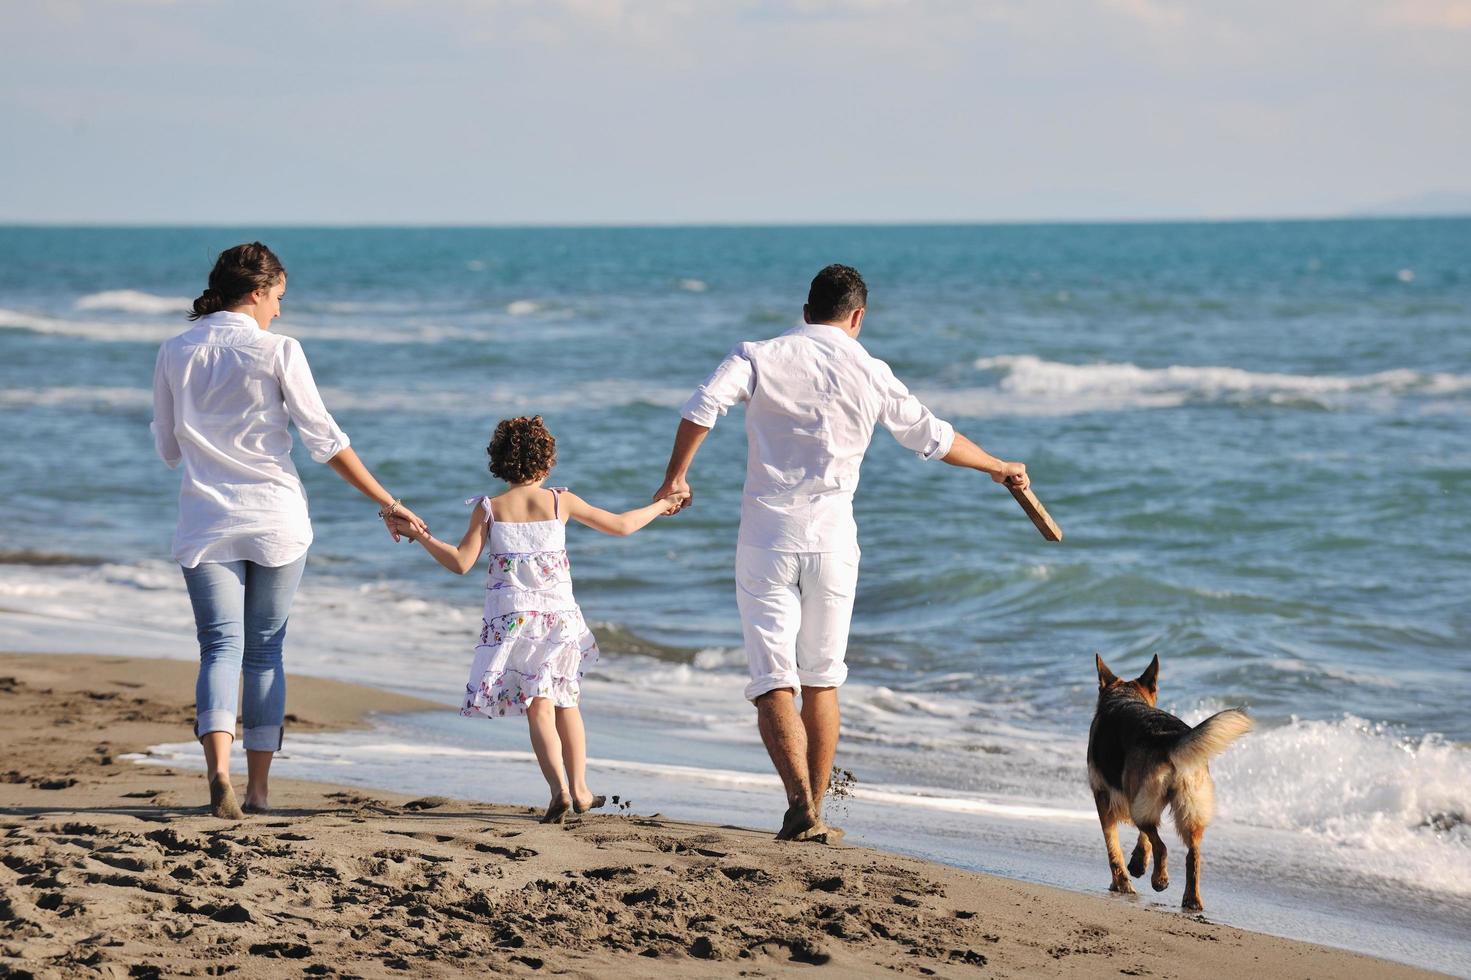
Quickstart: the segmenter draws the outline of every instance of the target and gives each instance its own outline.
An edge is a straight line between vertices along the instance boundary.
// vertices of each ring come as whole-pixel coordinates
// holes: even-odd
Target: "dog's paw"
[[[1203,906],[1199,899],[1187,896],[1182,900],[1181,907],[1183,911],[1199,913],[1203,911]]]
[[[1151,878],[1151,886],[1157,892],[1163,892],[1169,887],[1169,879],[1167,875],[1159,875]]]
[[[1136,850],[1127,867],[1129,872],[1133,877],[1138,878],[1143,876],[1147,870],[1148,862],[1147,856]]]
[[[1114,879],[1109,890],[1115,893],[1127,895],[1133,895],[1137,894],[1132,884],[1127,877],[1119,877]]]

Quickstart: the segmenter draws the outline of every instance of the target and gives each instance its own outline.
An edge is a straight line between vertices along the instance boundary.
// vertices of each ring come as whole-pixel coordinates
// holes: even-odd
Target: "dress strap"
[[[548,489],[553,494],[554,500],[554,518],[560,519],[559,502],[561,493],[566,492],[568,487],[553,487]]]
[[[463,502],[468,506],[478,506],[483,509],[484,515],[484,521],[487,525],[495,523],[491,503],[491,497],[484,495],[468,498]]]

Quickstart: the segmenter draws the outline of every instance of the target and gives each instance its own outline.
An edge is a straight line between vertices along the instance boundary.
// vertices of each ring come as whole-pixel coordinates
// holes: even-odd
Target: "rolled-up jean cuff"
[[[284,735],[284,726],[262,726],[244,729],[244,748],[248,751],[262,751],[275,752],[280,750]]]
[[[196,738],[201,738],[205,735],[216,732],[223,732],[229,734],[233,740],[236,726],[236,716],[234,712],[222,709],[208,709],[197,713],[195,728]]]

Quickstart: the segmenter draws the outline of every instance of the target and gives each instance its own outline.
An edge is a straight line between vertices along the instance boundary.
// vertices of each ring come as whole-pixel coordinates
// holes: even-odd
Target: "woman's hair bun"
[[[208,286],[193,303],[189,319],[193,320],[241,304],[253,291],[272,288],[286,276],[286,270],[276,255],[264,243],[252,242],[239,245],[220,253],[209,277]]]

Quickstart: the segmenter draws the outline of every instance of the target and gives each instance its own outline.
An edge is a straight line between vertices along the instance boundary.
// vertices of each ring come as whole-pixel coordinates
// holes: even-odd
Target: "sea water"
[[[777,334],[798,322],[808,280],[830,260],[858,265],[872,290],[862,341],[936,411],[1000,457],[1024,460],[1066,540],[1045,543],[1005,492],[981,475],[915,459],[879,431],[855,502],[863,554],[839,762],[859,780],[844,817],[852,839],[977,868],[1100,892],[1108,878],[1083,764],[1098,652],[1123,676],[1161,656],[1161,704],[1194,721],[1226,705],[1246,705],[1259,727],[1215,763],[1219,814],[1206,839],[1205,901],[1213,917],[1468,973],[1471,954],[1471,602],[1471,220],[1061,226],[587,229],[0,229],[0,398],[8,439],[0,483],[11,523],[0,566],[0,648],[195,656],[188,602],[169,552],[177,478],[152,455],[150,382],[158,342],[177,331],[218,250],[257,237],[270,243],[291,271],[280,331],[301,339],[327,404],[376,475],[451,541],[465,528],[464,497],[494,490],[483,448],[496,419],[542,413],[560,443],[553,481],[615,511],[643,503],[660,483],[681,401],[737,342]],[[584,698],[599,788],[632,799],[638,812],[766,826],[782,805],[746,704],[732,573],[745,445],[739,408],[715,428],[693,468],[694,507],[627,540],[569,531],[575,590],[604,650]],[[457,702],[479,625],[481,581],[448,575],[413,545],[389,542],[368,503],[298,450],[317,535],[290,629],[289,668]],[[371,732],[288,738],[284,774],[489,799],[544,802],[520,721],[464,721],[450,711],[388,720]],[[188,760],[185,732],[155,759]]]

